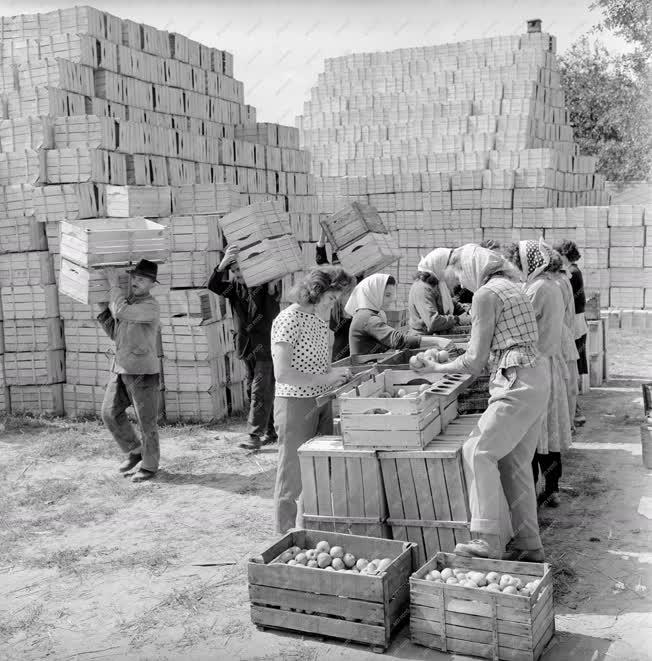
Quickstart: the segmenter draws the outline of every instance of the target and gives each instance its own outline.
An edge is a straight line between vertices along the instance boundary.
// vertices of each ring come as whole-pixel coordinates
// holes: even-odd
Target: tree
[[[604,17],[604,21],[596,26],[597,30],[607,29],[622,37],[627,41],[634,44],[649,58],[652,53],[652,6],[649,0],[595,0],[589,8],[593,9],[598,8],[602,10]]]
[[[576,140],[582,153],[598,157],[597,170],[613,181],[648,179],[652,170],[652,105],[648,86],[649,66],[641,66],[642,60],[635,64],[629,55],[613,55],[600,43],[591,44],[587,37],[583,37],[572,45],[559,59],[562,83]],[[611,0],[600,0],[605,3],[620,4]]]

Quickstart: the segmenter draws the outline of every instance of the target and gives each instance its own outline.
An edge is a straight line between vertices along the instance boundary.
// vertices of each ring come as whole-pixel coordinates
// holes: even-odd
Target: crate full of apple
[[[361,574],[382,577],[393,560],[390,558],[377,558],[370,560],[363,558],[358,558],[352,553],[347,551],[341,546],[336,545],[331,547],[328,541],[322,540],[316,544],[315,548],[305,549],[294,546],[280,554],[273,562],[278,562],[293,566],[336,571],[352,574]]]
[[[293,530],[248,563],[249,590],[252,621],[260,627],[282,629],[338,638],[370,645],[383,651],[389,645],[391,636],[406,616],[409,608],[409,579],[414,567],[415,545],[406,542],[313,530]]]
[[[372,374],[369,379],[349,389],[339,393],[340,423],[344,447],[350,449],[365,448],[383,450],[406,449],[422,449],[440,433],[457,414],[456,402],[458,394],[467,386],[468,377],[456,374],[444,375],[433,382],[410,370],[387,369],[379,373]]]
[[[507,659],[511,661],[537,661],[554,633],[554,617],[552,573],[548,564],[516,562],[464,557],[454,554],[438,552],[410,578],[410,637],[415,643],[443,651],[494,659]]]

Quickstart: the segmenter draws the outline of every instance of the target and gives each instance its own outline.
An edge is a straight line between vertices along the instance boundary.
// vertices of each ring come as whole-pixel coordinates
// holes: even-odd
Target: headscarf
[[[442,313],[449,315],[454,313],[454,305],[450,291],[444,277],[452,249],[448,248],[438,248],[433,250],[421,259],[417,267],[418,271],[432,274],[437,278],[442,304]]]
[[[372,274],[361,281],[354,289],[348,301],[345,306],[345,312],[351,317],[360,309],[370,309],[378,312],[380,317],[386,322],[386,316],[382,308],[384,300],[384,295],[387,283],[390,277],[388,274]]]
[[[519,254],[521,262],[521,269],[525,277],[527,284],[533,280],[545,270],[551,261],[552,253],[552,249],[541,239],[538,241],[528,240],[519,242]]]
[[[496,270],[502,265],[503,261],[501,257],[492,251],[474,244],[467,244],[454,251],[456,257],[459,261],[461,274],[460,275],[460,285],[469,291],[476,292],[484,283],[487,273]]]

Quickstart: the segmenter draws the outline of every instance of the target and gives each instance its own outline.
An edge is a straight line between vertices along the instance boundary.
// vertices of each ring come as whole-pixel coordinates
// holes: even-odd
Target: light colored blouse
[[[558,286],[548,274],[542,274],[524,286],[524,290],[531,300],[535,312],[538,329],[538,342],[537,347],[540,353],[545,356],[562,356],[562,331],[564,323],[564,303],[561,291]]]
[[[291,367],[306,374],[326,374],[330,368],[329,323],[321,319],[316,315],[304,312],[298,305],[294,304],[281,311],[272,324],[271,339],[272,344],[283,342],[292,345],[292,354]],[[327,385],[301,386],[282,383],[276,381],[275,392],[276,397],[291,397],[304,398],[320,396],[332,388]]]

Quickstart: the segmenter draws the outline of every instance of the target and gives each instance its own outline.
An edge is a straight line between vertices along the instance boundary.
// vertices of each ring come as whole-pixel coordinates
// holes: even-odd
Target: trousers
[[[535,453],[532,463],[532,468],[535,486],[541,473],[545,481],[544,494],[548,495],[559,491],[559,481],[562,475],[562,461],[560,452],[550,452],[546,454]]]
[[[154,472],[158,471],[160,457],[159,438],[157,423],[160,392],[160,374],[133,375],[112,373],[106,389],[101,411],[102,420],[123,452],[142,455],[142,468]],[[133,426],[126,415],[126,408],[133,407],[141,434],[140,442]]]
[[[250,402],[248,421],[249,435],[259,439],[265,435],[271,440],[277,437],[274,425],[274,413],[273,415],[275,382],[272,360],[259,360],[255,357],[245,359],[247,374],[247,392]]]
[[[278,463],[274,496],[274,502],[277,534],[285,534],[289,529],[301,526],[302,512],[302,501],[301,497],[302,485],[298,449],[301,445],[317,435],[330,435],[333,430],[331,402],[318,407],[314,398],[276,397],[274,403],[274,413],[279,442]]]
[[[542,547],[538,527],[536,494],[532,474],[531,462],[535,452],[550,389],[548,370],[542,361],[534,367],[514,367],[498,371],[489,383],[490,397],[487,408],[480,418],[476,427],[463,446],[464,466],[468,484],[471,514],[471,532],[501,536],[501,488],[510,508],[515,548],[523,550],[536,550]]]

